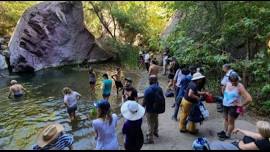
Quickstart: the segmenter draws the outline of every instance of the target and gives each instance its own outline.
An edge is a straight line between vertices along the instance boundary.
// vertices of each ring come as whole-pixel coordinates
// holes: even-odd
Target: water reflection
[[[8,75],[7,71],[2,71],[1,74],[8,76],[4,78],[0,78],[0,133],[0,149],[31,149],[31,147],[35,142],[36,135],[42,128],[50,123],[57,122],[63,125],[66,131],[74,136],[75,142],[73,146],[74,149],[94,149],[95,144],[94,137],[94,131],[91,127],[91,120],[88,116],[90,111],[93,106],[93,102],[101,98],[101,75],[105,72],[111,74],[115,67],[114,65],[93,65],[98,78],[97,82],[96,91],[94,94],[89,92],[88,73],[87,69],[82,69],[78,70],[77,66],[62,67],[54,69],[48,69],[35,73],[37,74],[12,75]],[[70,121],[63,102],[62,88],[66,86],[71,87],[72,89],[77,91],[82,95],[82,99],[79,101],[77,113],[78,120],[71,122]],[[20,83],[28,90],[28,94],[21,99],[8,99],[9,83],[11,79],[15,79]],[[120,109],[121,97],[116,95],[115,86],[112,87],[114,88],[110,98],[110,102],[114,112],[119,113]],[[138,77],[138,75],[123,70],[125,75],[133,78],[136,84]]]

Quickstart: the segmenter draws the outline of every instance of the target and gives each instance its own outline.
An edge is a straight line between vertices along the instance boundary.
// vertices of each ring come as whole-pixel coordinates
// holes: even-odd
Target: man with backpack
[[[159,137],[158,132],[158,114],[164,113],[165,111],[165,99],[162,88],[158,85],[158,80],[156,75],[150,75],[149,80],[149,82],[150,86],[145,90],[144,95],[144,100],[142,104],[145,107],[146,111],[146,115],[148,127],[149,128],[148,130],[147,139],[145,143],[146,144],[152,144],[154,143],[153,136]]]

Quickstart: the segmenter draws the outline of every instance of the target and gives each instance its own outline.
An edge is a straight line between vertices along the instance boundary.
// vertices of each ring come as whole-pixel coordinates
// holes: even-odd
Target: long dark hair
[[[109,108],[108,110],[106,109],[98,108],[97,117],[98,118],[100,118],[104,120],[104,121],[108,121],[109,123],[110,126],[112,122],[112,116],[111,111]]]

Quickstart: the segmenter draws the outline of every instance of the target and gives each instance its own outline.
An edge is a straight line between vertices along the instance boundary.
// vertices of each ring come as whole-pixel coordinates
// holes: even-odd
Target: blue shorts
[[[22,97],[24,95],[22,94],[14,94],[14,97],[17,98]]]
[[[67,112],[70,114],[76,111],[77,109],[77,105],[73,105],[75,106],[69,107],[67,108]]]

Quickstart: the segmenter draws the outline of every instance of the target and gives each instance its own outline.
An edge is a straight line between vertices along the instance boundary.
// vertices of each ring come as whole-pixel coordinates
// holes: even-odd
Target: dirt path
[[[179,132],[178,123],[171,119],[171,114],[172,116],[174,109],[170,107],[174,102],[174,98],[166,98],[166,110],[164,114],[159,115],[159,138],[154,138],[154,144],[144,144],[142,150],[191,150],[192,143],[198,136],[202,136],[207,137],[210,141],[217,140],[216,133],[223,129],[223,123],[222,114],[217,112],[216,108],[216,104],[206,104],[210,114],[210,118],[206,121],[204,121],[202,125],[197,124],[197,129],[198,127],[200,133],[197,136],[186,133],[184,134]],[[256,120],[251,118],[247,115],[243,116],[240,116],[236,123],[236,127],[253,131],[256,131],[254,123],[255,124]],[[146,87],[148,87],[148,79],[146,71],[141,72],[141,77],[142,76],[140,80],[137,88],[139,92],[143,92]],[[167,77],[159,75],[159,82],[164,91],[166,90],[167,82]],[[146,118],[144,118],[143,126],[142,127],[144,135],[145,135],[147,131],[147,127]],[[232,138],[240,138],[242,137],[234,135]]]

